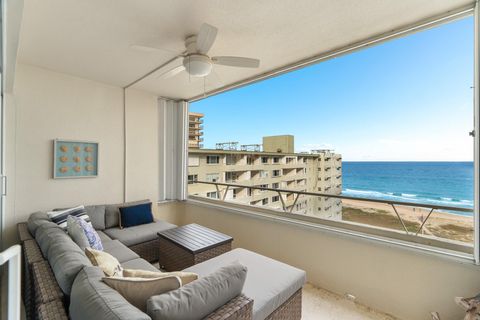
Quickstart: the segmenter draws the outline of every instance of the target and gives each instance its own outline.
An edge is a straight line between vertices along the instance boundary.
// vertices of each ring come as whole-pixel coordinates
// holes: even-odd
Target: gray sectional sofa
[[[151,319],[151,317],[127,302],[119,293],[104,283],[101,279],[104,275],[100,268],[93,266],[78,245],[59,227],[48,219],[46,213],[38,212],[31,215],[27,222],[18,225],[19,236],[24,250],[24,277],[23,294],[28,319],[137,319]],[[248,270],[242,293],[215,310],[204,319],[301,319],[301,290],[305,281],[305,272],[277,261],[244,249],[235,249],[224,254],[184,270],[197,273],[200,278],[205,278],[221,267],[239,260]],[[151,263],[158,256],[157,232],[176,226],[163,221],[122,229],[118,228],[118,208],[129,204],[86,206],[93,225],[99,234],[105,251],[116,257],[124,268],[158,271]]]

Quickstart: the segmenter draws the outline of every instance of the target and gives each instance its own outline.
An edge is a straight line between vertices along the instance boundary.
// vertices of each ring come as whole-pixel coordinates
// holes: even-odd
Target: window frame
[[[310,222],[317,228],[368,240],[372,240],[389,245],[396,245],[417,251],[422,251],[458,258],[462,261],[469,260],[480,266],[480,166],[479,162],[480,157],[480,60],[479,39],[480,35],[479,4],[476,2],[470,6],[447,12],[431,18],[419,21],[403,28],[386,32],[377,36],[349,45],[337,50],[315,56],[306,60],[291,64],[254,78],[232,85],[228,85],[205,94],[193,97],[187,100],[187,104],[227,91],[288,72],[310,65],[335,58],[384,42],[407,36],[414,33],[438,26],[451,21],[473,15],[474,19],[474,81],[473,85],[474,93],[474,113],[474,152],[474,238],[473,253],[471,257],[466,257],[460,252],[447,252],[442,247],[430,246],[425,246],[414,241],[405,242],[395,237],[382,238],[373,233],[367,225],[366,230],[356,232],[342,226],[330,228],[329,221],[318,221]],[[253,207],[237,209],[238,205],[226,202],[219,205],[217,200],[213,204],[209,199],[202,200],[197,197],[188,195],[186,200],[214,207],[220,207],[232,212],[249,213],[256,215],[264,215],[266,209],[268,215],[273,214],[275,210]],[[286,219],[292,223],[303,224],[304,216],[300,216]],[[282,217],[274,217],[275,220],[281,219],[286,220]],[[185,162],[184,170],[188,171],[188,167]],[[188,128],[188,119],[184,125]],[[188,146],[184,150],[188,155]],[[308,162],[305,157],[302,162]],[[299,157],[296,161],[302,161]],[[261,163],[265,164],[261,158]],[[187,175],[183,175],[184,180]]]
[[[206,158],[206,163],[210,165],[215,165],[220,164],[220,156],[216,155],[207,155]],[[217,160],[217,162],[209,162],[209,158],[210,159],[212,158],[216,158]]]

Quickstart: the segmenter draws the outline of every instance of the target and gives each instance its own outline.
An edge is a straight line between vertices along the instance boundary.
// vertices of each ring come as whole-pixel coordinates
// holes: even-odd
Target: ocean
[[[473,162],[351,162],[343,161],[342,166],[342,180],[343,187],[342,194],[349,196],[412,202],[460,207],[473,208]]]

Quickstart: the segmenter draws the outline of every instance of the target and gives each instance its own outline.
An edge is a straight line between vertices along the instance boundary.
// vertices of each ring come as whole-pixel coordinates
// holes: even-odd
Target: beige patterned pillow
[[[123,276],[123,269],[119,262],[116,258],[109,254],[103,251],[96,250],[89,247],[85,248],[86,255],[94,266],[100,267],[105,274],[110,277],[115,276],[119,277]]]
[[[153,278],[108,277],[102,279],[106,284],[118,292],[130,303],[142,311],[146,312],[147,301],[150,297],[164,293],[181,287],[181,281],[179,277],[173,276],[167,276],[169,277]]]
[[[185,285],[193,281],[198,279],[198,275],[195,273],[178,271],[174,272],[170,272],[150,271],[138,269],[123,269],[123,276],[126,277],[149,278],[159,278],[163,277],[176,276],[181,279],[181,285]]]

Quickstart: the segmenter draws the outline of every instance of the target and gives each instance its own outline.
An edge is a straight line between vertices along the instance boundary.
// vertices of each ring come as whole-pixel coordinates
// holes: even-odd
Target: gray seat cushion
[[[237,260],[248,268],[248,274],[243,289],[243,294],[254,300],[253,311],[253,319],[256,320],[264,319],[287,300],[291,296],[297,291],[302,288],[306,280],[306,272],[296,268],[275,260],[244,249],[239,248],[183,270],[196,273],[201,277],[207,276],[221,266],[227,265]]]
[[[160,295],[150,297],[147,301],[147,314],[151,316],[153,320],[161,320],[165,319],[174,320],[191,320],[202,319],[232,299],[241,294],[247,273],[247,268],[236,261],[228,266],[224,266],[214,271],[209,275],[195,281],[191,282],[180,288]]]
[[[104,244],[110,241],[113,241],[113,239],[112,239],[106,234],[104,232],[100,230],[96,230],[97,234],[99,235],[100,239],[102,242],[102,244]]]
[[[119,217],[120,213],[119,208],[122,207],[132,206],[133,205],[147,203],[151,201],[147,199],[144,200],[117,204],[114,204],[106,205],[105,210],[105,228],[109,229],[107,228],[119,227]]]
[[[139,255],[130,249],[118,240],[111,240],[104,243],[103,244],[104,249],[103,251],[108,253],[115,257],[120,263],[139,258]]]
[[[159,270],[147,261],[141,258],[136,258],[138,259],[135,259],[123,262],[121,265],[124,269],[131,269],[142,270],[158,272]]]
[[[127,320],[136,319],[143,320],[152,319],[147,315],[129,303],[116,291],[101,281],[101,279],[104,275],[103,271],[97,267],[85,267],[80,271],[73,284],[70,300],[69,313],[70,319],[75,320],[93,319],[112,320]]]
[[[89,217],[93,227],[97,230],[103,230],[106,228],[105,223],[105,217],[106,205],[88,205],[90,206],[85,206],[85,209]]]
[[[85,266],[90,266],[91,264],[89,260],[77,244],[59,227],[52,227],[48,225],[42,225],[37,229],[36,236],[36,240],[39,245],[44,256],[48,260],[59,286],[65,295],[70,295],[71,288],[77,274]]]
[[[130,246],[149,241],[153,240],[158,238],[157,233],[169,229],[174,228],[177,226],[164,221],[157,221],[152,223],[140,225],[132,227],[120,229],[119,227],[115,228],[105,229],[105,233],[113,239],[117,239],[126,245]]]

